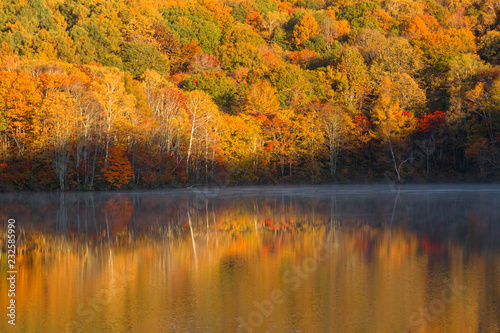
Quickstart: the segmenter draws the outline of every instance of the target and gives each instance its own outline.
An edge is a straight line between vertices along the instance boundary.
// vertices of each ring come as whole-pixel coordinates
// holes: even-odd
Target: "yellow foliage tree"
[[[246,97],[246,102],[244,106],[244,110],[248,112],[265,113],[270,113],[278,111],[280,105],[276,95],[276,89],[272,86],[270,82],[266,80],[262,80],[255,83],[250,87]]]
[[[401,180],[401,167],[412,159],[410,158],[403,159],[405,151],[408,147],[408,141],[416,126],[416,120],[412,114],[401,109],[399,99],[393,96],[393,82],[387,77],[382,80],[379,92],[379,97],[375,106],[372,110],[372,116],[374,127],[370,134],[375,139],[379,141],[388,148],[394,169],[400,182]]]
[[[342,107],[335,105],[333,106],[327,105],[320,109],[318,116],[320,120],[320,124],[323,131],[327,146],[328,146],[330,163],[330,173],[333,178],[336,174],[338,157],[341,150],[345,147],[351,133],[352,133],[354,126],[351,118],[347,112]]]
[[[321,120],[316,113],[309,113],[304,115],[298,115],[293,123],[292,132],[296,133],[296,150],[298,155],[307,161],[308,167],[305,171],[308,175],[313,183],[318,181],[320,177],[322,164],[320,160],[321,154],[324,149],[325,138],[322,132],[316,129],[321,128]]]
[[[351,30],[351,27],[349,21],[347,20],[338,20],[337,23],[341,37],[342,36],[348,35]]]
[[[101,121],[104,125],[105,143],[105,169],[107,165],[109,156],[109,151],[112,135],[120,123],[123,123],[130,114],[134,106],[135,100],[134,96],[128,94],[125,88],[123,80],[123,76],[118,69],[96,68],[97,75],[99,75],[99,81],[92,82],[95,97],[99,104]]]
[[[259,168],[258,161],[258,157],[262,148],[261,124],[252,116],[240,114],[236,116],[234,115],[224,114],[222,117],[222,127],[220,135],[220,146],[224,157],[225,163],[234,180],[249,179],[257,182],[258,178],[255,172]]]
[[[316,21],[313,16],[308,13],[306,13],[295,27],[293,31],[293,38],[295,45],[299,46],[303,44],[307,40],[312,37],[316,36],[320,31],[319,25]]]
[[[74,109],[73,102],[68,92],[49,91],[43,102],[42,109],[47,116],[47,122],[50,129],[50,145],[53,152],[53,161],[55,170],[58,178],[61,191],[65,191],[65,181],[70,154],[72,140],[76,134],[77,123],[79,119],[68,111]]]
[[[185,103],[189,121],[188,148],[186,159],[186,176],[189,176],[190,164],[193,163],[197,169],[197,161],[193,161],[193,153],[203,154],[204,150],[205,160],[205,168],[208,172],[208,151],[212,147],[212,154],[215,154],[214,147],[216,140],[218,126],[219,110],[217,106],[205,92],[197,90],[185,93]],[[197,145],[193,145],[196,141]]]

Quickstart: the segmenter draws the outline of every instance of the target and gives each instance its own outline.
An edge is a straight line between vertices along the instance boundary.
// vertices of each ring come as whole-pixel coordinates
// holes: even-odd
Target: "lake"
[[[198,187],[180,190],[151,191],[54,193],[0,193],[1,247],[0,306],[3,310],[0,332],[382,332],[500,332],[500,185],[376,185],[364,186],[334,186]],[[15,284],[16,326],[8,325],[9,288],[7,252],[8,219],[14,219],[17,241]]]

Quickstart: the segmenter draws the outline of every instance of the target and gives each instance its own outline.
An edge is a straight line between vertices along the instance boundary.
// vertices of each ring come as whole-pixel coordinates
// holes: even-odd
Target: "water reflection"
[[[392,191],[382,187],[349,187],[250,188],[223,190],[205,189],[162,192],[31,194],[1,194],[1,219],[15,218],[23,232],[19,242],[18,317],[17,329],[27,332],[126,332],[296,332],[498,332],[500,328],[500,257],[499,252],[500,190],[494,187],[440,188],[421,186]],[[0,278],[0,295],[7,295],[5,277]],[[6,272],[6,257],[2,251],[1,269]],[[6,297],[0,297],[0,307],[6,306]]]

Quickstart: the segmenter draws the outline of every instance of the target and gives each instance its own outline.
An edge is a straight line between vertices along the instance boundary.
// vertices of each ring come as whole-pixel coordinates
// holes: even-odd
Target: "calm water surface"
[[[149,192],[0,194],[1,239],[0,284],[0,332],[381,332],[500,332],[500,186],[411,186],[395,187],[378,186],[332,186],[209,188]],[[18,241],[16,293],[16,327],[6,324],[7,291],[6,222],[10,217],[16,220]]]

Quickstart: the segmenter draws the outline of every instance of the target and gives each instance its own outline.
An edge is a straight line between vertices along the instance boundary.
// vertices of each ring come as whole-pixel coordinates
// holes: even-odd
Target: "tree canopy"
[[[74,189],[147,188],[216,181],[219,174],[228,174],[231,183],[310,182],[339,182],[385,179],[390,173],[400,181],[452,178],[499,179],[500,172],[500,8],[497,1],[374,0],[370,1],[278,0],[107,0],[7,0],[0,2],[0,189]]]

